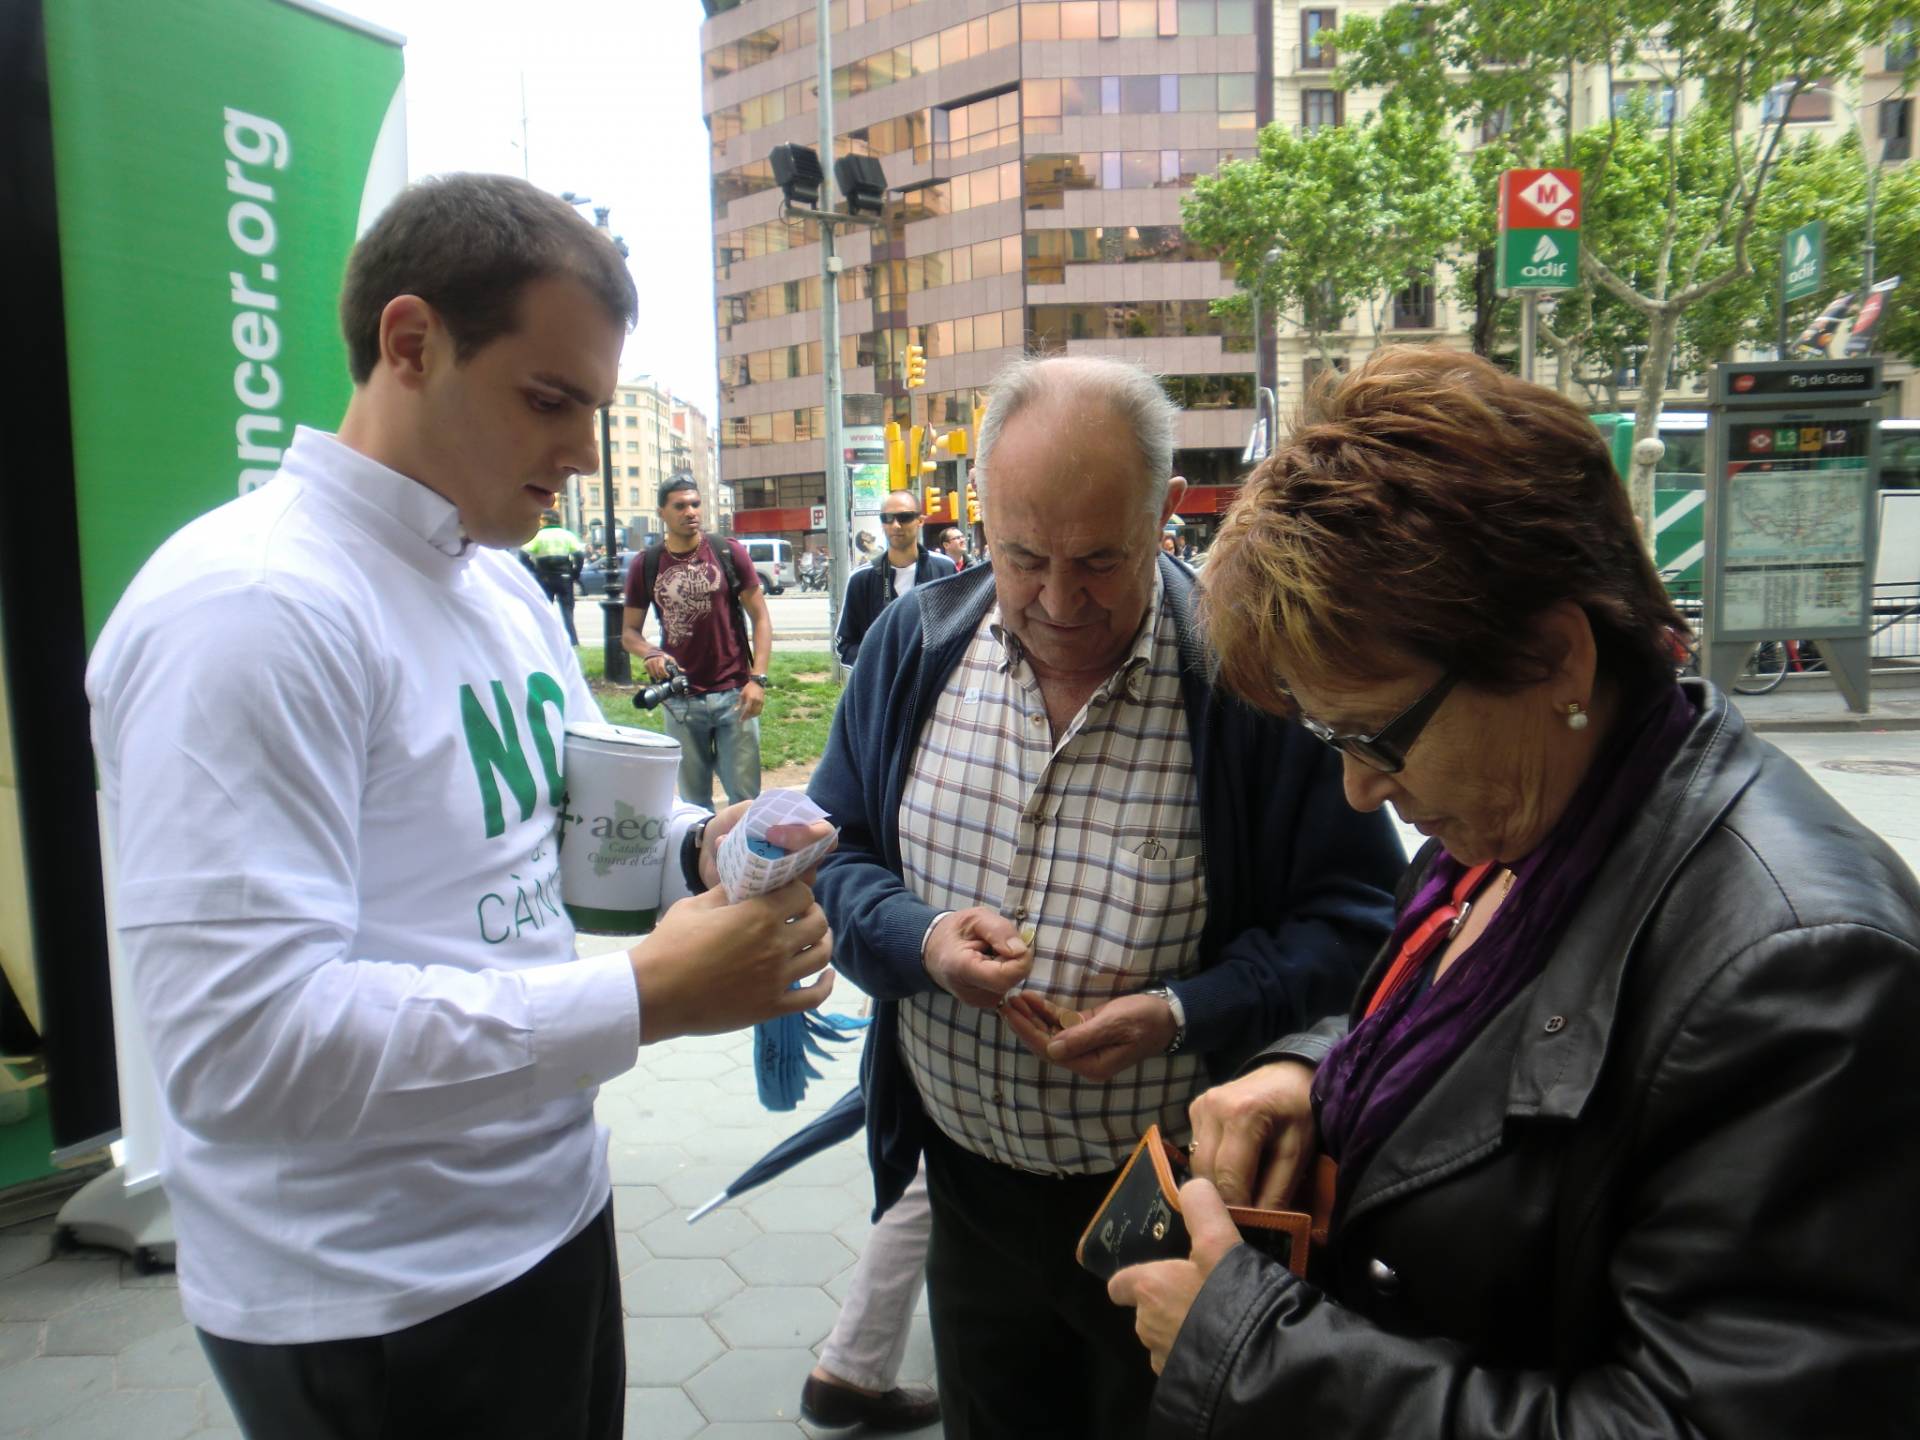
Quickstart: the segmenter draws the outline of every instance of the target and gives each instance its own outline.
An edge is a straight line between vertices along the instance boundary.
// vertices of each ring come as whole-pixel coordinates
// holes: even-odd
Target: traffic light
[[[957,427],[943,433],[934,441],[933,448],[951,460],[963,457],[968,453],[967,431]]]
[[[966,486],[967,517],[969,525],[978,525],[980,521],[980,513],[976,489],[974,485],[970,483]]]
[[[925,350],[923,346],[916,344],[909,344],[906,349],[905,362],[905,386],[909,389],[919,388],[925,385],[926,377]]]
[[[929,487],[925,497],[925,514],[927,518],[934,519],[944,516],[947,508],[943,490],[937,487]]]
[[[909,429],[905,457],[907,482],[917,481],[918,476],[924,472],[924,445],[925,431],[923,426],[911,425]]]
[[[889,491],[903,488],[906,483],[906,460],[902,440],[901,427],[897,421],[887,421],[884,432],[889,478]]]

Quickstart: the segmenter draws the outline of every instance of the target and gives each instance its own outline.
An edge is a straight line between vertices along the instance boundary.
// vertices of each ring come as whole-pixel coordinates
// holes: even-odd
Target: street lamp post
[[[621,570],[617,552],[616,496],[609,405],[600,410],[600,445],[605,506],[602,565],[604,583],[601,604],[603,619],[603,675],[607,682],[623,684],[631,682],[630,661],[621,641],[624,623]],[[610,232],[610,207],[594,205],[595,227],[607,235],[624,259],[630,253],[623,239]],[[578,206],[592,205],[591,197],[566,191],[559,196],[564,202]]]

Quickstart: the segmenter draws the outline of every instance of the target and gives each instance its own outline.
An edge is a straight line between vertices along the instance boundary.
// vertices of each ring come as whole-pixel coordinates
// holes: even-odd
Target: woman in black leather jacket
[[[1348,800],[1362,810],[1390,803],[1432,838],[1402,883],[1400,921],[1347,1015],[1278,1042],[1248,1071],[1194,1106],[1196,1180],[1183,1193],[1193,1257],[1124,1271],[1112,1283],[1162,1372],[1154,1404],[1156,1434],[1219,1437],[1908,1437],[1920,1431],[1920,891],[1904,864],[1702,683],[1673,681],[1669,649],[1680,624],[1650,566],[1601,438],[1570,402],[1465,355],[1400,346],[1316,394],[1285,446],[1250,478],[1206,568],[1212,631],[1227,681],[1256,705],[1287,711],[1344,752]],[[1242,1245],[1220,1201],[1277,1203],[1319,1148],[1339,1163],[1332,1241],[1306,1282]]]

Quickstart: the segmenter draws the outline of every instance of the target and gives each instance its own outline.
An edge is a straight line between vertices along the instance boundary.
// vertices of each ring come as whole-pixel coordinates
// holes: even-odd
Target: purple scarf
[[[1331,1050],[1319,1068],[1311,1091],[1324,1150],[1341,1165],[1341,1192],[1483,1027],[1542,970],[1604,862],[1623,823],[1638,809],[1698,718],[1681,686],[1665,686],[1629,715],[1594,763],[1550,835],[1516,866],[1512,888],[1488,927],[1436,984],[1422,986],[1415,975]],[[1396,925],[1386,954],[1396,956],[1410,933],[1452,888],[1465,868],[1443,850],[1435,856],[1422,886]]]

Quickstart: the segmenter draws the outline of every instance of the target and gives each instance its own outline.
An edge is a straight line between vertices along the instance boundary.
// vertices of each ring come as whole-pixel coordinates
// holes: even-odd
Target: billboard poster
[[[888,546],[878,517],[882,503],[889,492],[889,467],[884,426],[875,425],[848,425],[842,431],[851,502],[849,507],[852,547],[848,552],[850,569],[867,562]]]
[[[351,392],[336,306],[346,258],[358,233],[406,181],[400,38],[292,0],[64,0],[45,9],[85,626],[89,647],[132,575],[165,537],[194,516],[266,481],[298,423],[334,428]]]

